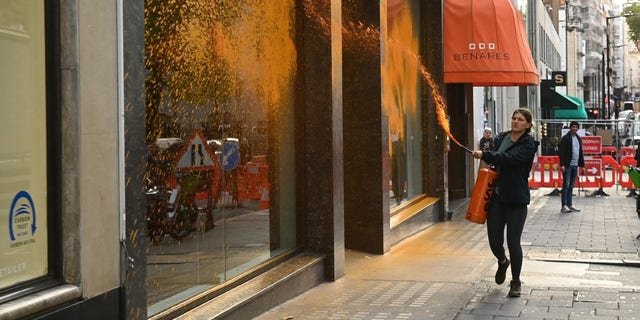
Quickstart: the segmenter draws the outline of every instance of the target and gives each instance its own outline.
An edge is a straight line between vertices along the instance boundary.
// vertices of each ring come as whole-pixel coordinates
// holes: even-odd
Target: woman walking
[[[495,276],[495,282],[500,285],[505,281],[507,268],[511,265],[512,279],[510,283],[509,297],[519,297],[521,289],[520,271],[522,267],[523,255],[520,241],[527,214],[527,207],[530,202],[530,193],[528,185],[528,179],[532,164],[539,144],[530,134],[532,126],[532,116],[529,110],[524,108],[519,108],[512,113],[511,130],[501,133],[494,138],[493,150],[476,150],[472,152],[472,157],[482,160],[495,167],[498,174],[497,183],[489,207],[486,221],[489,244],[492,252],[498,261],[498,266]],[[504,247],[504,230],[506,226],[507,232],[506,238],[511,260],[507,258]]]

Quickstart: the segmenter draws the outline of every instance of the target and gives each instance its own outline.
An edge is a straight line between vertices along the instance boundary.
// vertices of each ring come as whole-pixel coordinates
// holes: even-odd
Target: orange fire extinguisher
[[[497,172],[489,168],[483,168],[479,170],[477,180],[476,180],[465,218],[470,221],[475,223],[484,224],[486,219],[490,200],[496,184],[497,176]]]

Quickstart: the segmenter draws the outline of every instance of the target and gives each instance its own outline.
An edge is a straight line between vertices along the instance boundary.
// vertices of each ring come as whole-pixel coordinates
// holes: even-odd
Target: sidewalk
[[[546,319],[640,319],[640,259],[638,255],[640,224],[635,208],[635,199],[627,196],[630,192],[613,188],[604,190],[609,196],[586,197],[584,192],[576,192],[574,206],[581,208],[581,213],[560,214],[560,200],[558,196],[547,196],[553,189],[532,189],[532,201],[522,240],[525,257],[521,278],[523,282],[521,298],[507,298],[510,270],[504,284],[498,286],[493,280],[496,264],[487,245],[485,226],[464,220],[464,210],[455,214],[452,221],[439,223],[397,244],[385,255],[375,256],[347,250],[346,275],[334,282],[325,283],[308,291],[300,296],[276,307],[255,319],[262,320],[305,319]]]

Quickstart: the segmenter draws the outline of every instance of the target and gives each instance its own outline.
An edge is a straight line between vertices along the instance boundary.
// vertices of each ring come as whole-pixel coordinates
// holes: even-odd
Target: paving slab
[[[462,214],[455,214],[452,220],[436,224],[396,245],[385,255],[373,255],[347,250],[345,276],[334,282],[325,283],[262,314],[257,320],[308,319],[492,319],[640,319],[640,240],[636,239],[640,229],[640,221],[636,213],[636,199],[627,196],[629,191],[607,187],[603,191],[610,196],[586,197],[596,190],[579,190],[574,200],[574,205],[583,209],[580,213],[560,214],[560,199],[556,196],[548,196],[554,189],[532,189],[532,199],[522,240],[525,257],[521,278],[523,282],[521,298],[507,297],[510,272],[504,285],[497,285],[493,281],[496,263],[487,244],[485,226],[466,221]]]

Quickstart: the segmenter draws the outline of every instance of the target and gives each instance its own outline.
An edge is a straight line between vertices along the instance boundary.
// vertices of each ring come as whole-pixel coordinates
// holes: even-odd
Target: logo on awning
[[[476,86],[514,86],[539,85],[538,71],[532,56],[523,19],[510,0],[445,0],[444,5],[443,25],[444,37],[444,83],[470,83]]]

